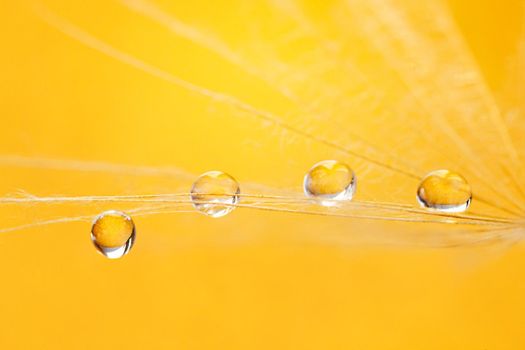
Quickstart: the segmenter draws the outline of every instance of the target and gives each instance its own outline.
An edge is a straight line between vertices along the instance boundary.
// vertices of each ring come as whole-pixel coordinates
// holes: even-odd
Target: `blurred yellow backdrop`
[[[43,2],[3,1],[0,6],[1,74],[0,184],[3,196],[22,190],[35,195],[103,195],[186,192],[197,175],[212,168],[227,171],[243,184],[300,193],[302,176],[316,161],[341,155],[328,146],[284,131],[185,88],[128,58],[133,57],[185,81],[232,96],[276,114],[304,130],[333,139],[352,138],[341,131],[342,126],[392,151],[405,160],[417,133],[407,126],[404,144],[396,144],[390,135],[378,133],[376,121],[365,117],[368,109],[340,103],[356,113],[340,113],[327,88],[315,106],[318,118],[305,119],[286,89],[277,89],[275,85],[289,87],[300,105],[318,95],[315,89],[357,79],[346,66],[345,54],[361,64],[362,72],[383,90],[382,102],[367,101],[379,115],[404,99],[379,60],[364,49],[353,31],[358,17],[379,16],[366,10],[385,5],[380,1],[348,1],[348,33],[344,15],[336,11],[343,1],[308,1],[298,4],[286,1],[120,1],[83,2],[50,0]],[[0,349],[271,349],[525,349],[525,245],[437,248],[374,239],[367,221],[349,222],[348,218],[331,218],[238,209],[226,217],[215,220],[196,213],[165,214],[136,218],[137,242],[128,256],[113,262],[97,254],[89,239],[90,222],[75,222],[29,228],[1,234]],[[453,41],[463,41],[502,111],[515,110],[523,75],[520,69],[519,45],[523,40],[524,10],[522,1],[432,1],[421,5],[409,0],[384,2],[415,20],[399,31],[427,31],[423,7],[432,15],[430,3],[442,6],[458,28]],[[44,219],[96,214],[105,209],[128,209],[121,205],[67,205],[36,204],[28,206],[1,205],[0,227],[10,227]],[[359,183],[358,198],[369,200],[391,200],[386,191],[403,203],[414,204],[415,184],[393,173],[386,181],[375,181],[385,170],[368,167],[362,159],[349,158],[359,174],[367,173]],[[453,155],[446,160],[437,153],[416,162],[428,171],[442,163],[469,172],[468,163],[445,145],[443,151]],[[356,42],[329,66],[317,49],[322,35],[331,38],[326,53],[345,37]],[[418,230],[418,226],[384,223],[373,226],[385,238],[392,231]],[[27,159],[75,160],[84,171],[46,162],[37,165]],[[406,103],[395,105],[415,121],[423,112]],[[129,56],[108,57],[109,48],[91,39],[95,38]],[[349,96],[360,91],[347,83],[340,94]],[[230,50],[211,37],[220,38],[239,51]],[[445,47],[449,42],[436,39],[435,47]],[[396,122],[385,116],[380,125]],[[112,168],[92,162],[123,165]],[[404,131],[399,123],[392,127],[398,132]],[[204,28],[198,34],[187,28]],[[447,64],[448,56],[435,63]],[[477,210],[490,214],[481,204]],[[484,194],[495,192],[487,187]]]

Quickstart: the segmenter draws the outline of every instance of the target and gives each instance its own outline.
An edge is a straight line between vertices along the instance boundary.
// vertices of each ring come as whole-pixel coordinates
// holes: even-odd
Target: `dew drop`
[[[201,175],[194,183],[191,190],[191,198],[194,208],[203,213],[214,218],[218,218],[226,215],[236,208],[235,206],[239,201],[240,188],[238,183],[232,176],[220,171],[211,171]]]
[[[462,176],[454,172],[447,170],[436,170],[426,175],[421,182],[417,191],[417,200],[422,207],[439,211],[453,213],[466,211],[470,204],[472,197],[471,187]]]
[[[122,257],[128,253],[134,244],[135,238],[135,226],[133,220],[127,215],[118,211],[106,211],[95,218],[91,232],[91,238],[93,243],[98,251],[109,259],[117,259]]]
[[[314,165],[305,176],[303,185],[305,194],[310,197],[318,199],[320,204],[326,206],[336,206],[338,201],[348,201],[352,199],[356,190],[356,177],[352,169],[347,165],[341,162],[334,160],[324,160]]]

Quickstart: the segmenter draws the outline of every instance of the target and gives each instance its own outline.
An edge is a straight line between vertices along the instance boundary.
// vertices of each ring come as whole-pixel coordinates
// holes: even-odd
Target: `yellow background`
[[[483,247],[435,248],[370,241],[371,232],[365,221],[348,225],[348,218],[324,218],[238,209],[229,216],[216,220],[192,212],[136,218],[138,240],[129,255],[118,261],[110,261],[97,254],[89,239],[90,222],[57,224],[4,233],[0,235],[0,349],[8,349],[370,349],[525,349],[525,246],[521,244]],[[23,190],[36,195],[110,195],[188,191],[193,176],[214,168],[226,171],[243,182],[299,192],[304,171],[320,159],[334,157],[334,151],[315,143],[281,133],[251,117],[233,115],[231,109],[126,65],[76,41],[42,19],[42,11],[49,10],[110,44],[191,82],[232,95],[285,116],[290,103],[260,79],[256,79],[229,62],[112,1],[48,1],[44,4],[4,0],[0,5],[0,77],[0,154],[183,169],[191,176],[134,175],[132,171],[78,171],[4,165],[0,168],[0,193],[7,195]],[[450,10],[494,96],[503,107],[512,102],[507,81],[524,21],[521,1],[451,1]],[[246,32],[256,31],[267,45],[276,34],[271,30],[276,21],[263,5],[242,1],[158,2],[162,7],[193,24],[219,28],[230,43],[244,45]],[[1,227],[10,227],[42,219],[95,214],[112,205],[35,205],[29,206],[1,206]],[[322,1],[309,1],[305,6],[318,28],[330,30],[320,18],[329,5]],[[280,59],[295,59],[293,50],[315,49],[315,41],[292,47]],[[291,113],[287,118],[316,133],[323,124],[307,124]],[[373,227],[384,235],[407,227],[386,224]],[[359,132],[372,138],[373,130],[365,125]],[[406,186],[395,176],[390,185]],[[368,200],[365,183],[358,189]],[[407,7],[415,6],[413,1],[404,1]],[[412,202],[414,190],[405,197]],[[424,167],[432,168],[431,158]]]

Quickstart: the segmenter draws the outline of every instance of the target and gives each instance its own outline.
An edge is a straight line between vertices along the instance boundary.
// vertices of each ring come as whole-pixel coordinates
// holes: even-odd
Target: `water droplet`
[[[418,187],[417,195],[417,199],[421,206],[427,208],[444,212],[448,212],[452,213],[465,211],[469,207],[472,198],[472,194],[470,186],[462,176],[454,172],[447,170],[437,170],[427,174]]]
[[[135,226],[133,220],[127,215],[118,211],[106,211],[95,218],[91,232],[91,239],[98,251],[108,258],[111,259],[117,259],[122,257],[128,253],[134,243],[135,237]]]
[[[239,201],[240,188],[238,183],[232,176],[220,171],[211,171],[201,175],[194,183],[191,190],[191,199],[195,208],[206,215],[216,218],[224,216],[231,212]]]
[[[351,200],[355,193],[356,189],[356,177],[352,169],[347,165],[341,162],[333,160],[325,160],[314,165],[305,176],[303,185],[305,194],[310,197],[320,200],[320,204],[327,206],[336,206],[338,201],[347,201]]]

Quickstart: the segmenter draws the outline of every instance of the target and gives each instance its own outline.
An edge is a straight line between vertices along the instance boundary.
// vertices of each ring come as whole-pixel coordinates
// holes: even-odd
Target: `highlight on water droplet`
[[[334,160],[324,160],[314,165],[305,176],[303,186],[305,194],[310,197],[317,199],[321,205],[328,206],[333,206],[342,201],[348,201],[352,199],[356,191],[357,179],[352,169],[344,163]]]
[[[417,192],[417,200],[422,207],[434,210],[451,213],[464,212],[470,205],[472,198],[472,194],[471,187],[463,177],[457,173],[447,170],[437,170],[431,172],[424,177],[419,186]]]
[[[220,171],[212,171],[202,174],[194,183],[191,190],[191,198],[194,208],[203,213],[214,218],[218,218],[226,215],[235,209],[235,205],[239,202],[240,187],[238,183],[232,176]]]
[[[104,212],[95,218],[92,226],[91,235],[92,241],[96,248],[101,254],[110,259],[117,259],[122,257],[128,253],[134,244],[136,232],[134,223],[131,217],[121,212],[112,210]]]

